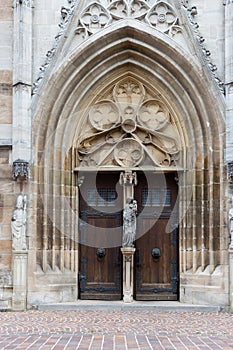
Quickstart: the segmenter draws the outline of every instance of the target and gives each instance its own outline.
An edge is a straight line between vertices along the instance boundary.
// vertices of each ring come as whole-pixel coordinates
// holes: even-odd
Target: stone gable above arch
[[[141,0],[112,0],[107,1],[101,0],[103,1],[92,1],[81,11],[78,22],[78,26],[75,33],[82,36],[82,40],[111,24],[119,20],[127,18],[132,18],[140,21],[174,38],[178,33],[182,33],[182,28],[180,25],[180,18],[174,5],[174,1],[168,1],[159,0],[155,1]]]
[[[75,51],[79,52],[88,42],[94,44],[98,41],[101,36],[106,36],[111,30],[115,31],[116,24],[118,23],[119,30],[127,25],[126,22],[134,23],[135,29],[141,26],[145,28],[150,34],[152,38],[160,37],[166,41],[168,39],[170,44],[176,49],[181,50],[199,65],[203,67],[203,55],[209,59],[206,65],[207,71],[212,70],[215,72],[216,67],[211,64],[209,56],[209,51],[203,47],[203,39],[197,31],[198,26],[194,19],[190,21],[187,1],[173,0],[95,0],[83,1],[73,2],[70,10],[65,8],[61,8],[62,18],[59,32],[55,39],[54,46],[47,53],[45,62],[40,68],[40,75],[34,83],[33,93],[36,94],[45,78],[53,71],[56,71],[59,66],[68,60]],[[139,31],[135,31],[135,36],[139,35]]]

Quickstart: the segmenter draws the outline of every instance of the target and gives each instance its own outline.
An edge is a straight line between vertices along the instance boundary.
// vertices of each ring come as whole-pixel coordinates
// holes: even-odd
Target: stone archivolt
[[[131,167],[144,166],[171,167],[179,165],[180,157],[180,149],[178,133],[175,127],[171,123],[169,110],[161,100],[149,97],[144,86],[134,78],[127,77],[116,84],[112,90],[112,99],[106,99],[100,100],[89,109],[88,118],[90,132],[85,133],[85,137],[80,140],[78,144],[78,150],[80,158],[80,164],[82,167],[99,166],[112,166]]]
[[[94,1],[84,9],[80,16],[79,22],[75,32],[84,39],[115,21],[127,18],[131,18],[143,21],[158,30],[172,37],[183,30],[179,25],[179,20],[176,14],[175,8],[165,1],[158,0],[152,5],[150,5],[149,1],[139,0],[117,0],[115,1],[109,1],[108,6],[104,6],[101,2]]]

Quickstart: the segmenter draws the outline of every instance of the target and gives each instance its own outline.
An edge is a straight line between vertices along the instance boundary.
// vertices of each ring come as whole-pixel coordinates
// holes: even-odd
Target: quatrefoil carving
[[[104,28],[113,22],[116,21],[127,18],[133,18],[144,22],[160,31],[173,37],[178,33],[182,32],[182,29],[179,25],[179,20],[173,7],[166,1],[158,0],[155,4],[151,5],[149,1],[145,0],[112,0],[106,5],[106,1],[94,1],[85,8],[81,14],[75,33],[80,36],[82,40]]]

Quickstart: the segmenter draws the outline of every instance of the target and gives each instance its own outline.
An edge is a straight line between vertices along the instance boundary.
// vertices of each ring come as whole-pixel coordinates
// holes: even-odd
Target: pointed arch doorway
[[[177,204],[177,187],[175,179],[180,168],[181,157],[179,135],[168,108],[162,99],[156,96],[131,74],[121,79],[111,88],[106,89],[106,96],[102,93],[101,98],[91,105],[87,112],[86,121],[86,131],[78,140],[77,148],[80,163],[76,170],[81,181],[79,199],[79,240],[80,244],[79,259],[79,290],[81,299],[114,299],[118,300],[122,298],[122,258],[120,249],[122,244],[122,213],[128,197],[136,199],[138,206],[136,239],[135,244],[136,251],[134,265],[134,298],[140,300],[177,300],[178,296],[177,280],[178,262]]]

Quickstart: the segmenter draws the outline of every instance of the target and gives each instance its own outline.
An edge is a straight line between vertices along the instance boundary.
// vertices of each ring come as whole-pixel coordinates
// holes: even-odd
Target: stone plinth
[[[27,304],[27,267],[28,257],[28,253],[25,249],[25,251],[13,251],[13,288],[12,305],[12,309],[15,311],[21,311],[26,310]]]
[[[233,312],[233,247],[230,246],[229,253],[229,260],[230,276],[230,281],[229,279],[230,283],[230,311]]]
[[[121,251],[123,255],[123,301],[126,303],[131,303],[133,300],[133,282],[134,280],[133,275],[134,255],[136,249],[131,247],[124,247],[126,248],[121,248]]]

